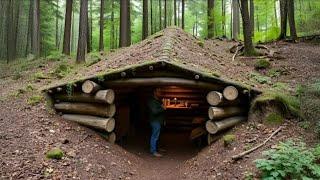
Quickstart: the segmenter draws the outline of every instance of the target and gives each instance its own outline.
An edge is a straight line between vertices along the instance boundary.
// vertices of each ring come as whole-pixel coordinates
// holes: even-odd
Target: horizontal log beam
[[[224,119],[220,121],[215,121],[215,122],[210,120],[206,122],[206,130],[211,134],[216,134],[218,132],[234,126],[242,121],[243,121],[247,118],[246,117],[240,116],[234,116],[236,117],[232,117]]]
[[[89,103],[76,103],[62,102],[54,105],[54,108],[58,111],[60,111],[66,113],[84,114],[87,115],[93,115],[105,117],[113,117],[116,111],[116,108],[114,104],[110,105],[106,105]]]
[[[236,107],[209,107],[208,112],[208,116],[210,120],[216,120],[233,116],[240,115],[244,114],[246,111],[244,108],[235,106]]]
[[[93,116],[84,115],[70,114],[65,114],[61,117],[66,120],[75,122],[80,124],[83,125],[94,128],[104,130],[108,132],[112,132],[114,130],[115,126],[115,120],[112,118],[104,118]]]
[[[89,94],[85,93],[73,93],[72,95],[64,94],[55,94],[53,98],[60,102],[64,101],[69,102],[79,102],[98,103],[105,103],[112,104],[114,103],[115,95],[113,90],[109,89],[107,90],[101,90],[99,91],[94,95]]]
[[[155,78],[134,78],[118,80],[108,81],[104,82],[104,85],[108,87],[117,87],[138,86],[173,86],[190,87],[194,87],[211,89],[215,89],[220,90],[224,88],[220,85],[216,85],[218,84],[204,82],[200,81],[185,79],[181,78],[157,77]]]

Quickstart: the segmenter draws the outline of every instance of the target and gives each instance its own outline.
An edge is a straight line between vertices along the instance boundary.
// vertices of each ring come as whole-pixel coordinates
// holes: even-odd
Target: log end
[[[93,91],[95,84],[91,81],[88,80],[86,81],[82,84],[82,91],[85,93],[91,93]]]
[[[113,118],[109,118],[106,124],[106,127],[105,128],[107,132],[112,132],[115,128],[115,119]]]
[[[109,89],[110,90],[107,90],[106,96],[106,100],[108,104],[110,104],[114,103],[115,97],[115,92],[113,90]]]
[[[208,103],[213,106],[215,106],[219,105],[222,101],[223,97],[222,94],[216,91],[212,91],[208,93],[206,98]]]
[[[112,104],[108,106],[107,110],[108,112],[107,116],[109,117],[113,117],[114,116],[116,112],[116,108],[115,104]]]
[[[115,143],[116,139],[116,134],[113,132],[111,132],[108,136],[108,142],[109,142],[113,144]]]
[[[206,129],[210,134],[214,134],[218,132],[218,128],[215,123],[209,120],[209,121],[206,122],[205,127],[206,125]]]
[[[237,99],[237,98],[239,94],[238,90],[233,86],[228,86],[223,90],[223,94],[224,98],[225,98],[230,101],[232,101],[236,99]]]

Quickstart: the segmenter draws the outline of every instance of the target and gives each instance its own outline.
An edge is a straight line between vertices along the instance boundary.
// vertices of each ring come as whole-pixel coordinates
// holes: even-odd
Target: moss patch
[[[279,125],[283,123],[284,119],[282,115],[278,113],[273,112],[273,113],[268,114],[265,119],[264,123],[268,125]]]
[[[61,159],[64,155],[63,151],[59,148],[55,148],[51,149],[51,150],[47,152],[46,157],[50,159]]]
[[[251,106],[251,110],[255,111],[263,108],[269,105],[272,105],[278,108],[278,110],[284,114],[290,114],[296,116],[300,116],[301,118],[300,108],[300,104],[299,100],[296,96],[292,96],[292,95],[280,92],[272,91],[267,91],[262,94],[256,98],[253,102]]]
[[[265,69],[269,68],[271,65],[269,61],[265,59],[261,59],[257,61],[256,61],[254,66],[256,70]]]
[[[224,135],[222,139],[223,139],[224,145],[224,146],[228,146],[233,142],[237,139],[236,138],[235,135],[231,134],[226,134],[228,135]]]

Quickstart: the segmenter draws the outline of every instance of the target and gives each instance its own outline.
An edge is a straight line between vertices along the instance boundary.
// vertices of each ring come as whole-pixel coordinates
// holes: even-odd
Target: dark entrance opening
[[[114,89],[116,96],[115,104],[117,108],[117,112],[115,117],[116,121],[116,127],[115,132],[117,135],[118,143],[128,151],[138,155],[144,155],[149,153],[149,146],[151,129],[149,123],[147,101],[153,94],[153,90],[158,89],[160,93],[160,98],[165,108],[165,124],[162,128],[160,136],[159,147],[167,151],[163,153],[168,157],[178,160],[184,160],[193,157],[203,147],[206,142],[206,134],[199,135],[199,132],[195,133],[199,128],[205,130],[205,123],[207,119],[208,107],[206,100],[206,96],[209,91],[210,90],[198,88],[175,86],[150,86],[146,87],[140,87],[122,88]]]

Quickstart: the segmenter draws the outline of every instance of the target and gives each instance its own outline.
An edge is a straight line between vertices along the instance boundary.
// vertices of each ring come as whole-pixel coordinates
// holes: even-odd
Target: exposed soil
[[[284,129],[262,148],[250,154],[243,159],[236,162],[231,161],[231,156],[258,144],[267,138],[276,128],[262,125],[259,118],[253,118],[247,123],[238,126],[229,132],[236,135],[236,141],[226,148],[221,140],[200,151],[191,144],[186,144],[182,141],[176,141],[166,134],[162,138],[167,140],[164,146],[167,151],[163,158],[157,159],[149,155],[145,139],[143,144],[136,143],[122,147],[118,145],[113,145],[107,142],[93,131],[87,128],[62,120],[59,115],[51,113],[43,102],[34,106],[29,105],[26,100],[36,92],[22,92],[20,96],[16,93],[30,83],[37,89],[51,83],[59,82],[62,80],[48,79],[33,80],[31,76],[36,72],[41,71],[45,73],[49,72],[60,62],[52,62],[43,66],[21,72],[22,77],[14,81],[12,76],[14,68],[1,64],[2,77],[0,83],[0,179],[39,179],[43,178],[58,179],[242,179],[250,172],[257,174],[253,161],[261,156],[261,151],[271,147],[281,141],[290,138],[304,138],[309,144],[313,144],[315,140],[314,136],[300,128],[296,119],[287,119],[284,125]],[[249,74],[254,71],[253,59],[249,58],[237,57],[235,62],[231,62],[233,54],[227,50],[236,43],[217,40],[206,41],[203,48],[197,44],[195,39],[189,35],[181,34],[174,46],[176,53],[169,56],[176,58],[186,59],[186,63],[201,67],[217,72],[222,76],[252,85],[258,88],[266,88],[272,86],[268,84],[259,84],[249,79]],[[306,42],[293,44],[285,42],[276,42],[266,45],[278,52],[276,58],[270,58],[273,68],[283,68],[288,72],[275,78],[271,78],[272,82],[286,82],[292,88],[301,83],[307,83],[320,78],[320,45]],[[150,58],[156,58],[145,52],[156,51],[163,45],[163,35],[154,41],[145,41],[129,49],[123,49],[104,57],[108,61],[102,61],[88,68],[79,66],[76,70],[82,70],[69,76],[82,76],[82,71],[87,70],[86,76],[103,70],[127,65],[129,60],[131,64]],[[61,147],[65,154],[63,160],[50,160],[45,157],[46,152],[54,147]],[[191,59],[191,53],[198,53],[199,57],[197,61]],[[124,57],[129,54],[130,59],[125,59],[115,56],[122,53]],[[183,50],[182,44],[186,44]]]

